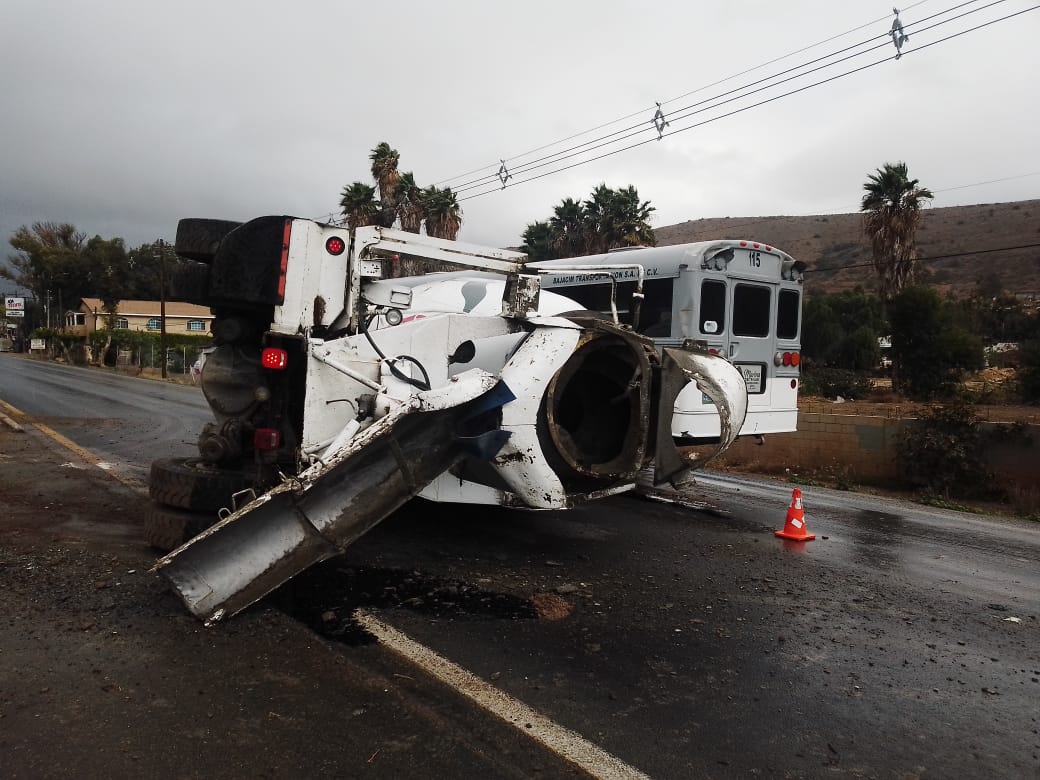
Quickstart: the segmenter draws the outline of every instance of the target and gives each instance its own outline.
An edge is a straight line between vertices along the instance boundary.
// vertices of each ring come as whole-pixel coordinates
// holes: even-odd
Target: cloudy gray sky
[[[866,175],[886,161],[907,160],[912,175],[936,192],[935,207],[1040,198],[1037,75],[1040,71],[1040,9],[949,39],[944,38],[1035,6],[1035,0],[931,0],[905,4],[899,17],[910,36],[898,61],[890,37],[891,5],[857,0],[729,0],[725,2],[536,0],[517,3],[401,0],[384,4],[323,0],[177,0],[4,0],[0,5],[0,134],[0,257],[14,228],[38,220],[70,221],[89,235],[121,236],[131,245],[174,236],[177,219],[191,215],[243,220],[271,212],[317,217],[335,210],[344,184],[370,179],[368,153],[379,141],[389,141],[421,184],[452,183],[465,199],[462,240],[513,246],[527,223],[547,216],[562,197],[584,197],[597,184],[635,187],[657,207],[657,227],[703,217],[855,212]],[[659,142],[650,121],[659,100],[670,123]],[[503,157],[515,176],[503,192],[494,177]],[[552,158],[524,172],[523,165],[558,152],[574,156]],[[642,146],[581,163],[642,141]]]

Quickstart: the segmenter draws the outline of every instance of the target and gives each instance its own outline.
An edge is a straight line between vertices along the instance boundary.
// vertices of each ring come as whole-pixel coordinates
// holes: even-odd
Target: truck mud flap
[[[735,441],[746,417],[748,402],[746,382],[738,369],[725,359],[709,353],[670,348],[664,348],[655,404],[657,411],[655,437],[656,442],[654,484],[659,485],[669,481],[676,485],[684,481],[690,469],[702,467],[722,453]],[[695,381],[698,387],[714,404],[720,416],[721,430],[720,439],[714,450],[703,456],[686,448],[682,451],[676,447],[671,435],[671,415],[677,396],[689,381]]]
[[[209,624],[238,613],[311,565],[338,554],[415,495],[466,454],[494,457],[509,436],[498,428],[500,407],[514,398],[508,387],[491,375],[475,369],[458,376],[447,387],[420,393],[358,434],[339,451],[268,491],[156,563],[154,568],[169,581],[192,613]]]

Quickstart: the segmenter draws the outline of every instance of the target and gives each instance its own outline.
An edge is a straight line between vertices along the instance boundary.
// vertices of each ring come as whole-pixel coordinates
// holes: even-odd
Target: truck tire
[[[215,513],[222,508],[231,508],[233,494],[253,487],[252,480],[244,472],[218,468],[198,458],[172,458],[154,461],[151,467],[149,483],[149,496],[159,504],[199,512]]]
[[[192,261],[176,268],[171,275],[169,292],[174,300],[183,301],[199,305],[208,305],[208,292],[210,273],[210,266]]]
[[[215,523],[218,519],[216,514],[201,514],[152,503],[147,510],[144,520],[144,537],[149,546],[166,553],[176,549]]]
[[[211,262],[220,243],[227,234],[243,223],[226,220],[195,218],[187,218],[179,220],[175,241],[175,253],[183,257],[205,263]]]

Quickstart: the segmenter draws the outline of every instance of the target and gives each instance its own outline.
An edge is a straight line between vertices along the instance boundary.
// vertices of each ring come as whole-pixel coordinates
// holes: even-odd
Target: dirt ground
[[[205,629],[149,569],[156,555],[141,540],[139,517],[146,499],[95,468],[71,461],[68,454],[31,429],[20,433],[0,422],[0,703],[0,765],[6,778],[135,777],[183,778],[337,776],[413,776],[418,765],[427,776],[543,777],[574,774],[509,728],[491,723],[417,675],[414,669],[374,644],[343,650],[329,644],[270,606],[255,607],[218,629]]]

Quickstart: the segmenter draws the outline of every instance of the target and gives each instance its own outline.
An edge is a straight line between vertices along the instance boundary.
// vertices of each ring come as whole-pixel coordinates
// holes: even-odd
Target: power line
[[[676,113],[694,108],[720,99],[751,88],[764,82],[774,81],[780,77],[822,62],[866,45],[881,38],[887,39],[885,43],[877,45],[871,48],[829,63],[825,65],[819,65],[815,68],[773,83],[722,102],[715,105],[717,106],[744,97],[807,75],[811,73],[840,63],[844,61],[880,48],[887,48],[888,44],[887,40],[889,34],[884,34],[874,36],[851,46],[846,47],[830,54],[814,59],[802,64],[735,88],[715,96],[681,108],[673,110],[665,118],[675,118]],[[530,170],[536,167],[546,167],[542,165],[536,165],[547,160],[552,161],[561,161],[585,152],[608,145],[612,143],[617,143],[637,135],[650,132],[650,128],[646,128],[647,122],[643,121],[636,125],[630,126],[568,148],[523,164],[512,170],[513,174]],[[963,7],[979,1],[980,0],[969,0],[914,23],[906,25],[910,27],[914,27],[941,16],[946,15]],[[931,27],[921,29],[917,34],[928,30],[940,25],[949,23],[972,13],[977,13],[990,7],[1006,1],[1007,0],[994,0],[994,2],[952,18],[939,22]],[[458,185],[454,188],[458,192],[470,189],[483,183],[492,181],[495,177],[490,174],[483,177]],[[624,151],[633,147],[627,147],[618,151]],[[731,79],[725,79],[717,83],[722,83]],[[572,137],[578,137],[588,133],[584,133]],[[615,139],[612,141],[605,141],[611,138]],[[687,95],[694,93],[690,91]],[[660,140],[658,137],[653,140]],[[708,110],[705,108],[700,111]],[[634,130],[638,132],[629,132]]]
[[[661,136],[669,136],[695,128],[775,101],[859,72],[883,63],[889,61],[890,57],[876,61],[821,80],[728,112],[714,116],[702,121],[664,133]],[[586,159],[560,167],[538,175],[516,180],[512,186],[541,178],[639,147],[658,139],[657,137],[652,137],[642,141]],[[958,32],[911,50],[905,53],[921,51],[930,47],[978,30],[996,23],[1001,22],[1040,8],[1040,6],[1035,6],[980,24],[968,29]],[[532,170],[536,167],[541,167],[589,152],[624,140],[639,133],[634,133],[628,136],[594,146],[583,151],[567,155],[560,154],[551,162],[536,166],[530,164],[525,170]],[[922,30],[921,32],[932,29],[993,6],[1006,0],[997,0],[983,7],[935,24]],[[481,191],[459,200],[468,200],[501,190],[501,186],[497,186],[492,189]],[[798,78],[821,68],[817,68],[802,74],[786,79],[769,86],[774,87],[782,83]],[[842,59],[837,62],[867,53],[881,47],[879,46]],[[678,118],[684,119],[708,109],[700,109]],[[770,87],[763,87],[738,97],[745,97]],[[739,98],[732,98],[713,107],[731,102]],[[648,132],[650,128],[644,128],[643,133]]]
[[[756,71],[822,45],[886,20],[886,16],[863,24],[859,26],[780,56],[773,59],[663,101],[660,105],[666,105]],[[554,141],[506,158],[509,161],[518,160],[530,155],[556,146],[638,116],[644,116],[654,108],[651,106]],[[490,166],[484,165],[476,169],[441,180],[437,184],[443,184],[487,170]],[[928,0],[920,0],[903,9],[905,12],[925,3]],[[942,13],[946,13],[978,0],[971,0]],[[885,33],[875,37],[888,37]],[[937,15],[933,15],[922,21],[932,18]]]
[[[916,262],[934,261],[984,254],[1013,251],[1027,249],[1040,248],[1040,243],[1033,243],[1024,245],[976,250],[926,257],[917,258]],[[825,268],[806,268],[803,273],[842,271],[840,270],[874,267],[874,263],[861,263]]]

